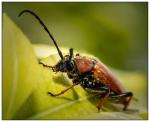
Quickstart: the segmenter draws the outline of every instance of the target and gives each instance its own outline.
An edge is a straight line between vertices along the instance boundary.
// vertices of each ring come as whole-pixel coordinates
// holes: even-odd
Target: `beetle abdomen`
[[[116,79],[112,73],[103,63],[99,62],[97,63],[96,63],[93,70],[94,76],[99,82],[110,88],[111,88],[111,90],[118,94],[126,92],[125,91],[125,89],[124,88],[118,80],[119,79]]]

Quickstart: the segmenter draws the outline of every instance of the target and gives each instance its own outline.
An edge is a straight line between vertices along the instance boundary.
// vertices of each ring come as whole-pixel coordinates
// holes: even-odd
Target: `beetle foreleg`
[[[54,70],[54,67],[52,66],[47,65],[41,62],[38,63],[43,65],[43,67],[53,68],[51,69]]]
[[[47,93],[50,94],[52,96],[58,96],[65,93],[66,92],[70,89],[74,87],[75,85],[79,85],[78,84],[74,84],[68,88],[61,91],[60,93],[54,94],[50,92]]]
[[[109,90],[105,92],[100,98],[100,100],[98,104],[97,103],[98,112],[100,110],[102,106],[106,101],[110,94],[110,89],[107,89]]]
[[[125,92],[127,93],[123,93],[118,95],[109,95],[113,98],[117,98],[124,97],[125,98],[123,102],[124,106],[123,110],[126,110],[133,96],[133,93],[131,92]]]

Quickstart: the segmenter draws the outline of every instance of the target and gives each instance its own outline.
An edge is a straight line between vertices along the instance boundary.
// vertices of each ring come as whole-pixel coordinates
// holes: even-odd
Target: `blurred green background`
[[[148,60],[148,3],[146,2],[134,3],[122,2],[118,3],[116,2],[112,2],[104,3],[106,2],[90,3],[83,2],[70,3],[66,2],[60,3],[50,2],[52,3],[43,2],[45,3],[34,3],[30,2],[26,3],[20,2],[21,3],[13,2],[3,2],[2,5],[3,9],[3,13],[7,13],[23,31],[28,37],[32,43],[44,43],[53,45],[48,36],[43,29],[39,23],[30,15],[25,15],[18,19],[18,15],[22,10],[27,9],[34,11],[41,18],[52,33],[56,39],[59,46],[68,47],[72,47],[76,50],[79,51],[83,50],[96,56],[108,65],[115,68],[125,70],[134,70],[143,72],[147,74]]]

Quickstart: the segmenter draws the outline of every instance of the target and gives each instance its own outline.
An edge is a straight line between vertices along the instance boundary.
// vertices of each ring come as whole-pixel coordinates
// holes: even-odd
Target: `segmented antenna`
[[[20,17],[21,15],[25,13],[29,13],[35,17],[37,19],[44,29],[48,34],[53,41],[53,42],[56,47],[60,57],[62,58],[60,59],[63,59],[63,55],[56,42],[54,38],[50,32],[40,18],[33,12],[29,10],[24,10],[20,12],[18,16]]]

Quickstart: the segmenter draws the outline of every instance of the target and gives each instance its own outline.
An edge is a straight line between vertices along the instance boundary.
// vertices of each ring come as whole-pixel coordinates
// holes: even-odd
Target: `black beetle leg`
[[[52,96],[58,96],[65,93],[66,92],[70,89],[74,87],[74,86],[78,84],[74,84],[68,88],[61,91],[60,93],[54,94],[50,92],[47,93],[50,94]]]
[[[109,89],[103,94],[102,95],[100,98],[100,100],[98,104],[97,103],[98,112],[100,110],[102,106],[106,101],[110,94],[110,89]]]
[[[125,92],[127,93],[123,93],[118,95],[110,95],[111,98],[117,98],[124,97],[124,101],[123,102],[124,106],[123,110],[126,110],[133,96],[133,93],[131,92]]]

